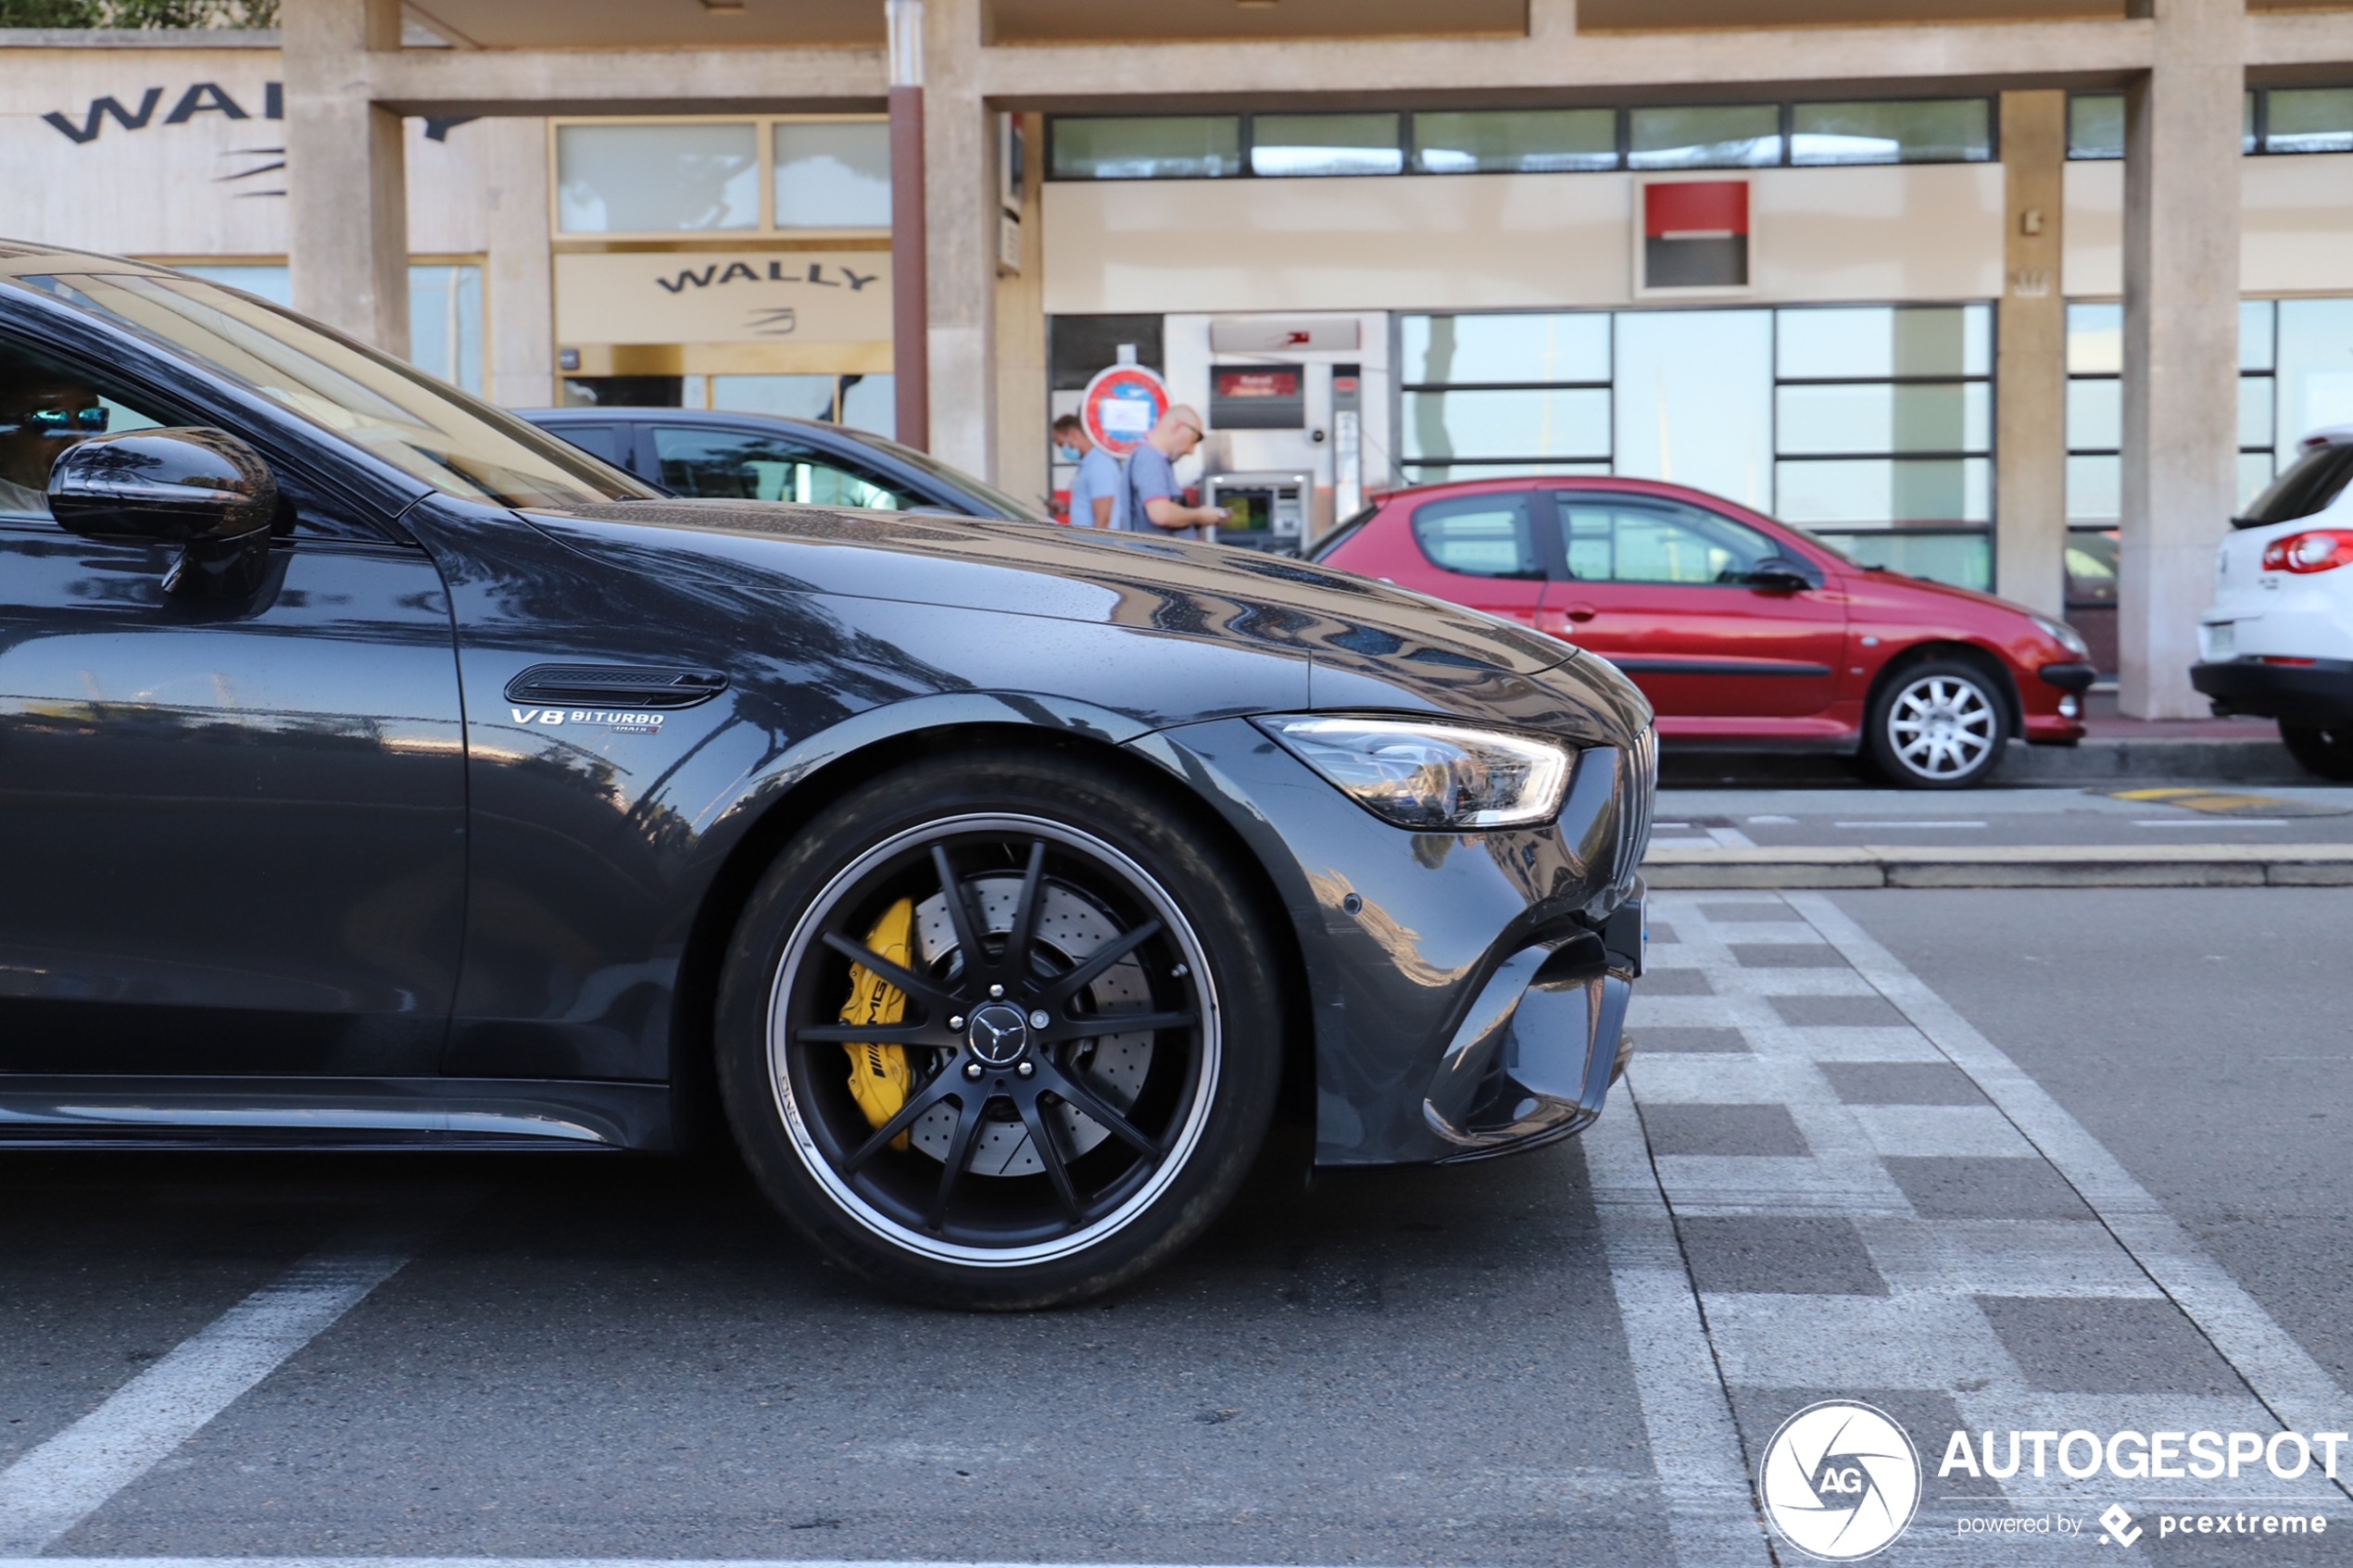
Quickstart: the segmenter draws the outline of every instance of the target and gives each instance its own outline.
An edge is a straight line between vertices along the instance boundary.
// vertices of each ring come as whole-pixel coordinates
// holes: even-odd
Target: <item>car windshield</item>
[[[33,276],[23,280],[203,365],[447,494],[501,506],[554,506],[654,496],[659,493],[610,466],[406,364],[336,337],[264,301],[202,281],[175,277],[94,274]]]
[[[924,452],[870,433],[848,431],[858,442],[872,445],[966,494],[1005,520],[1042,523],[1050,521],[1035,508],[1027,505],[965,472],[940,462]]]

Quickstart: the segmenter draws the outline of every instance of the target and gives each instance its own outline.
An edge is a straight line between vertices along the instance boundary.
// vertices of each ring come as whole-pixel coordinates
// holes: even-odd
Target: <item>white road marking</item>
[[[2327,1373],[2224,1270],[2208,1259],[2152,1195],[2058,1101],[1822,894],[1792,892],[1782,895],[1864,977],[1961,1070],[2071,1185],[2106,1228],[2225,1358],[2284,1429],[2302,1432],[2342,1431],[2353,1426],[2353,1403]],[[2353,1495],[2353,1476],[2338,1485]]]
[[[376,1229],[330,1241],[145,1370],[82,1419],[0,1472],[0,1553],[30,1557],[63,1536],[158,1462],[338,1319],[407,1262],[420,1236]]]
[[[1709,838],[1716,846],[1723,847],[1755,847],[1755,841],[1738,828],[1726,827],[1710,827],[1704,830]]]
[[[1877,819],[1866,821],[1843,821],[1834,822],[1834,826],[1843,829],[1895,828],[1900,829],[1983,829],[1988,824],[1982,821],[1919,821]]]
[[[1680,1568],[1771,1564],[1773,1560],[1754,1504],[1744,1452],[1670,1215],[1636,1116],[1630,1084],[1621,1084],[1622,1096],[1583,1135],[1583,1148],[1651,1451],[1667,1511],[1669,1533]]]

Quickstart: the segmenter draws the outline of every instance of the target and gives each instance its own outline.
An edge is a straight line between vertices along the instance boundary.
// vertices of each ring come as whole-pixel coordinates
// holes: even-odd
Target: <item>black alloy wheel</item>
[[[1871,705],[1867,722],[1865,747],[1872,763],[1887,781],[1902,787],[1931,789],[1967,788],[1982,783],[2000,764],[2009,734],[2008,708],[1996,681],[1973,662],[1957,659],[1931,659],[1903,668],[1888,677]]]
[[[1161,805],[1112,772],[1066,758],[1013,754],[894,772],[824,813],[770,871],[741,926],[723,980],[720,1046],[725,1099],[749,1165],[784,1212],[837,1259],[887,1289],[937,1304],[996,1309],[1048,1305],[1095,1294],[1148,1267],[1196,1236],[1232,1196],[1265,1133],[1279,1070],[1279,1006],[1240,880]],[[896,1021],[847,1022],[862,981],[896,991]],[[850,1081],[862,1072],[889,1085],[861,1099]]]
[[[2353,722],[2342,721],[2320,725],[2293,724],[2282,720],[2279,726],[2283,742],[2296,761],[2309,771],[2334,782],[2353,782]]]

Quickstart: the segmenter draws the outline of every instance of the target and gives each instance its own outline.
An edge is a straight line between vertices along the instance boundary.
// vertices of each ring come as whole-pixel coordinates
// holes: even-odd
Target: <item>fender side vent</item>
[[[667,709],[684,709],[706,702],[727,689],[728,678],[716,672],[669,667],[641,667],[601,665],[546,664],[527,668],[508,684],[503,694],[511,704],[566,706],[600,705]]]

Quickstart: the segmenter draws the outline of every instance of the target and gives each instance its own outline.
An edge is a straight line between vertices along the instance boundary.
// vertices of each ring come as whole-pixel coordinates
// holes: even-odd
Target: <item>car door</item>
[[[1411,512],[1410,535],[1425,567],[1404,585],[1533,627],[1540,625],[1539,614],[1558,553],[1557,523],[1540,495],[1525,491],[1497,491],[1444,496],[1421,504]]]
[[[451,1004],[461,935],[466,834],[462,720],[448,596],[433,561],[382,518],[280,462],[272,466],[288,505],[259,589],[233,602],[174,598],[161,588],[176,552],[145,543],[97,543],[66,533],[49,517],[41,488],[57,450],[104,431],[205,421],[115,383],[116,373],[0,336],[0,819],[8,824],[7,896],[0,900],[0,1071],[28,1073],[414,1075],[434,1073]]]
[[[1845,633],[1845,606],[1835,590],[1752,582],[1756,566],[1789,553],[1767,533],[1718,512],[1667,496],[1579,488],[1552,491],[1561,528],[1564,571],[1545,600],[1542,627],[1615,662],[1639,684],[1662,718],[1695,721],[1694,733],[1741,734],[1763,721],[1801,719],[1821,713],[1833,700]]]
[[[681,496],[779,501],[809,505],[901,511],[932,504],[879,473],[783,431],[748,427],[655,423],[649,430],[657,481]]]

